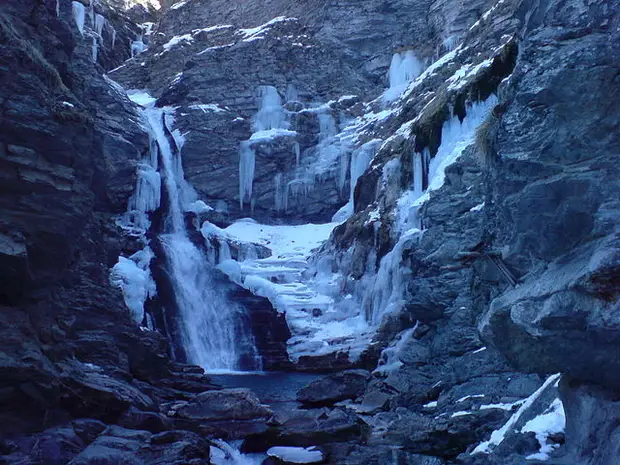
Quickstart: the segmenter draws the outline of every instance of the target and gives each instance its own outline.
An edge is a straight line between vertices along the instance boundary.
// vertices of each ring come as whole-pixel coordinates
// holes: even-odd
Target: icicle
[[[282,210],[283,204],[283,200],[282,177],[282,173],[278,173],[274,176],[275,192],[275,210],[279,212]]]
[[[347,175],[349,171],[350,159],[350,155],[347,151],[340,154],[339,167],[339,171],[338,184],[340,193],[344,194],[345,184],[346,186]]]
[[[90,3],[89,15],[91,20],[91,27],[94,31],[95,27],[95,17],[94,0],[91,0]]]
[[[98,44],[97,37],[95,36],[93,36],[92,47],[92,58],[93,62],[97,63],[98,51]]]
[[[111,45],[112,49],[115,47],[116,37],[117,34],[115,29],[111,26],[110,25],[111,33]]]
[[[296,166],[298,167],[300,163],[300,155],[301,157],[300,144],[297,142],[295,142],[293,147],[296,159]]]
[[[56,16],[59,17],[60,15],[60,0],[56,0],[55,8]]]
[[[240,207],[242,210],[246,200],[251,201],[252,197],[253,183],[255,171],[255,151],[250,146],[248,141],[241,142],[240,151],[239,176],[239,185]]]
[[[150,263],[154,255],[151,248],[147,247],[128,258],[120,257],[116,265],[112,268],[110,276],[110,282],[122,290],[125,303],[131,312],[133,319],[137,324],[141,324],[144,319],[144,305],[147,299],[156,295],[156,287],[150,272]]]
[[[322,142],[329,138],[334,136],[337,132],[336,124],[334,119],[331,113],[318,113],[319,127],[319,142]]]
[[[466,148],[474,142],[476,129],[482,124],[497,101],[497,97],[493,94],[485,101],[467,105],[465,119],[461,122],[456,115],[443,124],[441,136],[441,143],[435,156],[431,159],[429,149],[414,155],[414,181],[411,190],[404,193],[398,201],[397,212],[396,231],[401,233],[397,243],[392,250],[382,258],[379,269],[363,299],[365,314],[368,322],[377,326],[385,314],[396,312],[402,308],[405,277],[411,271],[406,267],[401,266],[403,252],[410,242],[420,237],[420,220],[418,212],[419,208],[429,197],[431,191],[439,189],[445,182],[445,169],[459,158]],[[424,192],[419,187],[422,183],[421,175],[428,173]],[[390,163],[394,162],[394,167],[400,164],[396,158],[385,164],[384,175]],[[381,183],[388,183],[383,178]]]
[[[136,191],[133,197],[130,201],[130,209],[146,213],[155,211],[160,207],[161,199],[161,176],[153,167],[147,164],[138,164],[138,178]]]
[[[72,5],[72,11],[74,20],[81,35],[83,35],[84,26],[85,22],[85,17],[86,13],[84,5],[81,3],[73,0]]]
[[[219,257],[219,262],[220,264],[228,260],[232,259],[231,251],[228,242],[224,240],[220,240]]]
[[[442,42],[442,44],[445,50],[445,52],[450,52],[454,50],[456,46],[458,40],[458,36],[453,35],[448,37]]]
[[[101,37],[102,37],[103,30],[106,23],[106,22],[105,18],[101,15],[96,13],[95,18],[95,30],[97,34]]]
[[[413,169],[413,190],[415,194],[421,195],[423,191],[423,184],[424,174],[423,167],[422,154],[414,151],[413,158],[413,164],[412,162]]]

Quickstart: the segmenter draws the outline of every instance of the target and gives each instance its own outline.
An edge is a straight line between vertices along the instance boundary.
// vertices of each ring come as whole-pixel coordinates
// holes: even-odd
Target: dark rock
[[[248,420],[258,418],[265,418],[270,416],[272,412],[260,403],[259,399],[251,391],[244,389],[226,389],[218,391],[213,391],[205,392],[196,396],[190,401],[179,406],[174,409],[175,415],[181,418],[202,421],[233,420]]]
[[[314,381],[300,390],[297,394],[297,400],[303,404],[309,406],[327,406],[346,399],[355,399],[363,394],[370,379],[370,373],[363,370],[349,370],[343,372],[327,376]]]

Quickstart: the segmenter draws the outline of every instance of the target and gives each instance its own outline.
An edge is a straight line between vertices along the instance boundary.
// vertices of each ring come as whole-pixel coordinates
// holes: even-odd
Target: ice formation
[[[560,374],[556,374],[547,378],[543,385],[522,403],[520,407],[501,428],[492,433],[490,439],[478,445],[471,453],[472,455],[479,454],[487,454],[491,453],[492,449],[502,443],[507,433],[513,429],[521,417],[533,404],[551,384],[557,382],[560,378]]]
[[[322,452],[318,449],[314,447],[305,448],[301,447],[287,447],[282,446],[278,447],[273,447],[267,450],[267,455],[270,457],[274,457],[278,459],[282,462],[293,464],[309,464],[322,463],[324,458]]]
[[[260,101],[259,106],[259,110],[254,119],[253,127],[255,132],[264,131],[274,129],[287,129],[290,125],[286,119],[286,115],[282,105],[282,100],[276,88],[272,86],[260,86],[258,91]]]
[[[258,111],[253,119],[253,133],[249,140],[241,142],[239,156],[239,202],[242,209],[247,202],[253,208],[252,195],[256,164],[256,152],[253,144],[264,143],[269,143],[281,137],[295,138],[298,133],[289,130],[288,116],[282,105],[282,100],[276,88],[272,86],[258,86],[259,106]],[[282,204],[282,195],[275,200],[276,207]],[[296,153],[297,161],[300,155]],[[299,150],[298,145],[293,146]]]
[[[242,209],[246,201],[251,203],[255,168],[256,158],[254,149],[251,148],[249,143],[246,141],[241,143],[239,169],[239,190],[240,206]]]
[[[242,454],[237,447],[224,441],[215,439],[212,442],[210,449],[210,462],[214,465],[261,465],[265,459],[265,454]]]
[[[85,7],[82,3],[76,1],[72,1],[72,13],[77,27],[80,33],[83,34],[84,30],[86,12]]]
[[[149,270],[150,262],[154,256],[150,247],[145,247],[144,249],[134,254],[128,258],[120,257],[118,262],[112,269],[110,277],[110,282],[114,285],[121,288],[125,303],[131,312],[132,317],[137,324],[142,324],[144,317],[144,305],[147,299],[156,296],[156,287]]]
[[[406,51],[394,54],[391,63],[388,74],[389,80],[389,88],[384,94],[384,101],[390,102],[398,98],[407,88],[409,83],[416,79],[420,75],[424,69],[423,63],[418,59],[411,49]]]

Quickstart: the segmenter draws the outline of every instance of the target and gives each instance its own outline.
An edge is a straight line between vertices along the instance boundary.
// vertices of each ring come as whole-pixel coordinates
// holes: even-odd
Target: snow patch
[[[267,455],[270,457],[275,457],[286,463],[303,464],[308,464],[321,463],[323,460],[323,456],[322,452],[314,447],[307,448],[297,447],[282,447],[273,447],[267,450]]]
[[[167,51],[171,50],[173,47],[178,46],[178,45],[183,43],[190,44],[192,43],[194,39],[191,34],[186,34],[179,36],[175,36],[166,43],[163,46],[163,50]]]
[[[527,457],[526,460],[548,460],[551,452],[560,446],[557,444],[548,444],[548,438],[550,435],[560,433],[564,431],[566,426],[566,418],[562,402],[556,398],[549,407],[546,412],[538,416],[527,422],[521,430],[522,433],[534,432],[540,445],[540,451]]]
[[[513,429],[521,417],[533,404],[549,386],[558,381],[561,375],[556,373],[555,375],[549,376],[542,386],[523,402],[521,406],[501,428],[492,433],[490,439],[479,444],[470,454],[473,455],[484,453],[485,454],[490,454],[494,448],[501,444],[505,438],[506,434]]]

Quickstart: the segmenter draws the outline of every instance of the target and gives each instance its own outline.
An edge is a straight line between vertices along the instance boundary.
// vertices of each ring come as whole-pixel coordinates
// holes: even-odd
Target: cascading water
[[[158,238],[165,257],[167,273],[170,279],[178,314],[177,322],[182,346],[188,361],[201,366],[210,372],[226,372],[242,370],[261,370],[261,360],[255,347],[252,334],[248,332],[243,308],[227,299],[222,289],[217,286],[215,271],[203,252],[190,240],[184,218],[184,209],[191,207],[187,191],[192,189],[185,182],[176,138],[168,128],[172,110],[152,107],[154,100],[140,93],[130,96],[132,100],[145,106],[143,112],[151,137],[151,153],[149,159],[139,165],[137,189],[130,202],[128,213],[123,221],[127,230],[144,234],[150,226],[147,214],[159,208],[161,199],[166,201],[166,214]],[[151,248],[147,247],[149,255],[143,260],[121,258],[110,278],[121,288],[137,322],[144,316],[143,306],[147,296],[153,293],[148,265],[152,256]]]
[[[159,148],[163,177],[168,203],[168,211],[163,232],[159,238],[166,256],[168,267],[172,280],[176,302],[180,315],[181,334],[184,348],[190,361],[203,367],[209,371],[238,369],[241,357],[240,348],[253,346],[251,338],[239,322],[238,309],[224,298],[213,286],[214,281],[213,270],[204,254],[190,241],[184,221],[181,186],[183,182],[182,169],[171,145],[171,141],[166,132],[166,113],[163,109],[151,108],[145,111]],[[258,358],[255,353],[256,364],[253,369],[260,369]]]

